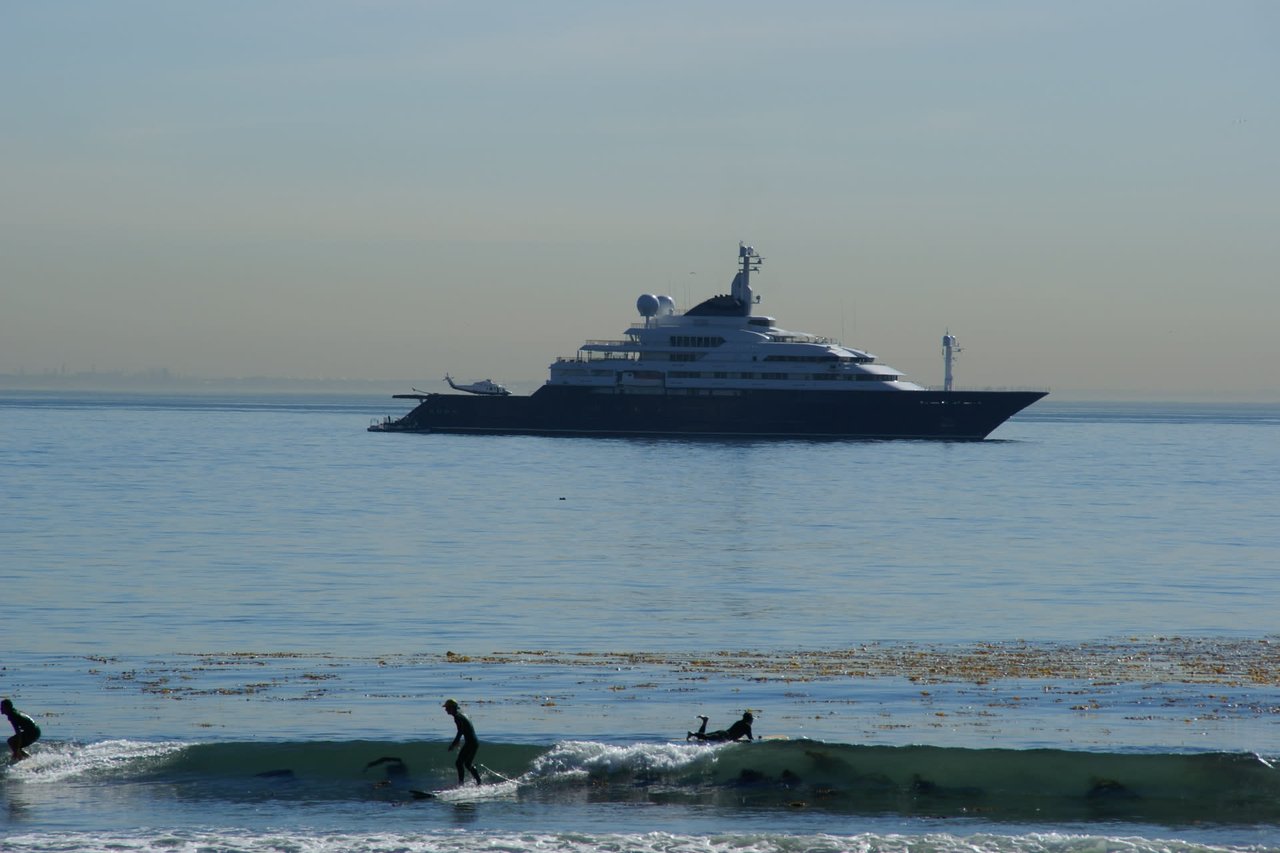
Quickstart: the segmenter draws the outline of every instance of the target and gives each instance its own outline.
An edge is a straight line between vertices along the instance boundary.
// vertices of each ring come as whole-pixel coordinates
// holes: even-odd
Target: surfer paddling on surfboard
[[[686,740],[693,740],[718,742],[737,741],[744,738],[749,741],[753,740],[751,725],[754,719],[751,711],[746,711],[740,720],[734,723],[729,729],[706,732],[708,717],[700,714],[701,728],[695,732],[688,732]]]
[[[10,699],[6,698],[0,701],[0,711],[9,721],[14,729],[15,733],[7,742],[11,750],[11,762],[16,762],[31,756],[24,748],[39,739],[41,730],[31,717],[17,710]]]
[[[447,699],[443,706],[446,712],[453,717],[457,728],[457,734],[446,751],[451,751],[463,742],[456,763],[459,787],[465,783],[465,771],[470,771],[478,786],[482,784],[479,773],[474,764],[479,745],[474,727],[467,717],[460,713],[458,703],[452,699]]]

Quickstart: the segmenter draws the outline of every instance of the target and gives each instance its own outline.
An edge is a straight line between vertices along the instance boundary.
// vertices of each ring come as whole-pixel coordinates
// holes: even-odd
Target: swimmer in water
[[[736,722],[727,730],[706,731],[708,717],[699,714],[699,718],[702,722],[699,730],[695,732],[688,732],[686,740],[694,740],[716,742],[738,741],[745,737],[748,742],[753,740],[751,725],[754,719],[750,711],[746,711],[740,720]]]

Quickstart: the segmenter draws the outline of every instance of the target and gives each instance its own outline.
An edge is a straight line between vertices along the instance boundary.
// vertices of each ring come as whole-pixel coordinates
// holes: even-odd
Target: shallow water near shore
[[[381,435],[363,431],[397,401],[335,397],[190,397],[0,395],[0,515],[6,588],[23,590],[23,606],[5,608],[0,688],[45,728],[31,761],[0,771],[0,849],[369,849],[954,850],[1201,849],[1207,845],[1280,849],[1280,818],[1268,803],[1280,703],[1280,647],[1272,604],[1279,599],[1280,406],[1036,404],[983,442],[701,442]],[[451,723],[439,704],[454,695],[479,728],[492,786],[443,800],[414,801],[409,789],[443,790],[452,782]],[[699,712],[725,727],[750,707],[765,743],[701,749],[683,743]],[[409,768],[395,779],[369,761],[397,757]]]

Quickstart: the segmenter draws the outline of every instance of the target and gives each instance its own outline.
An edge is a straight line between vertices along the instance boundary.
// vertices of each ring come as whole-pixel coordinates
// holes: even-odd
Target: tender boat
[[[390,417],[369,427],[371,431],[599,436],[749,437],[756,438],[983,439],[1017,412],[1045,396],[1046,390],[952,390],[951,359],[956,338],[945,335],[946,386],[934,391],[911,382],[871,354],[819,336],[785,330],[771,317],[752,313],[760,298],[752,291],[751,276],[760,270],[763,259],[751,246],[740,244],[738,269],[728,294],[714,296],[679,314],[670,296],[644,294],[635,303],[640,317],[619,340],[587,340],[573,357],[555,359],[547,382],[531,395],[513,395],[494,383],[450,387],[470,394],[420,393],[393,396],[418,401],[416,408],[396,420]],[[502,391],[476,390],[481,385]]]

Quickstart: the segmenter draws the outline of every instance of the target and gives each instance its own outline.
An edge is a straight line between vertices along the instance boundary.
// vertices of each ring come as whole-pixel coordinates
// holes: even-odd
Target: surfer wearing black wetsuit
[[[16,733],[6,741],[12,752],[11,761],[16,762],[31,756],[24,748],[38,740],[41,734],[41,730],[31,717],[17,710],[10,699],[0,700],[0,712],[9,720]]]
[[[688,732],[686,740],[694,739],[714,742],[737,741],[744,737],[749,741],[753,740],[751,725],[754,719],[750,711],[746,711],[741,719],[734,723],[728,730],[719,730],[708,733],[706,729],[709,717],[698,715],[702,722],[699,730],[695,732]]]
[[[447,751],[451,751],[462,742],[462,746],[457,759],[456,764],[459,786],[463,785],[465,781],[465,771],[470,771],[475,780],[477,785],[481,784],[480,776],[474,765],[474,761],[479,745],[475,730],[468,718],[460,713],[458,703],[452,699],[447,699],[443,706],[448,714],[453,717],[457,728],[457,733]]]

